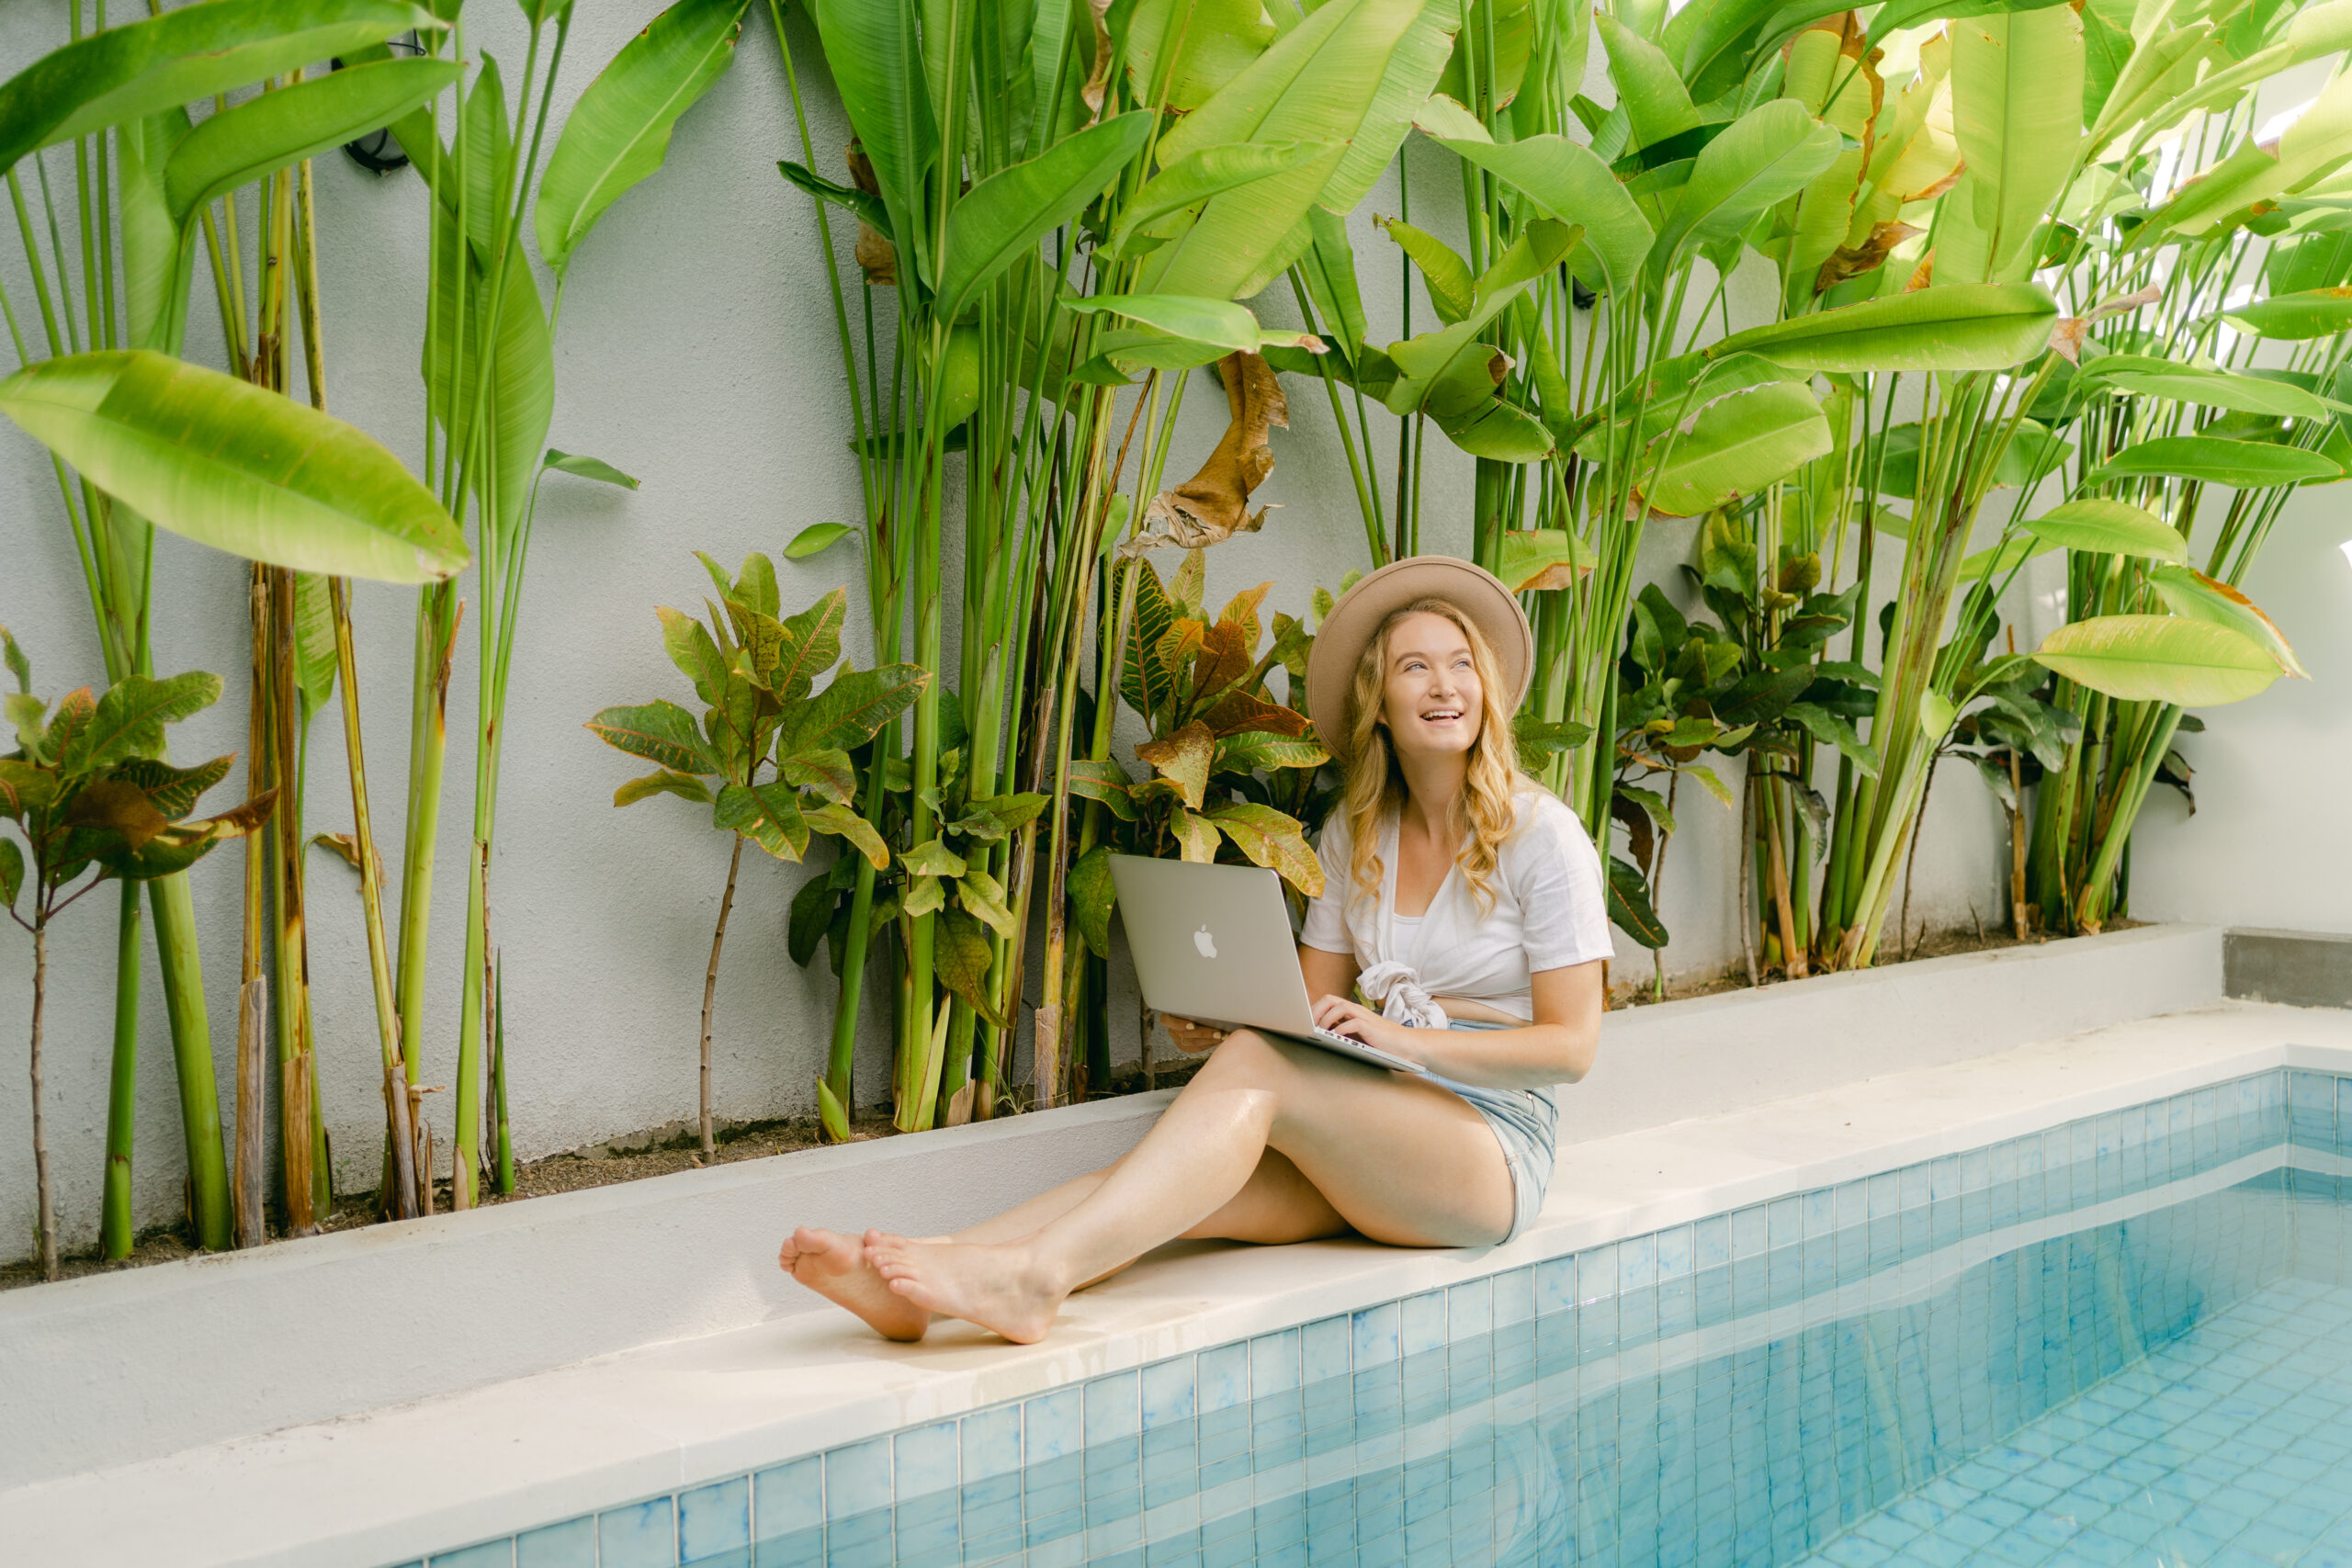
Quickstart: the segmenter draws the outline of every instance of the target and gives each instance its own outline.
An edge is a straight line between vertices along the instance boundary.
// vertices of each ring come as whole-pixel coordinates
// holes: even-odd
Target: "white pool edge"
[[[486,1390],[0,1494],[0,1540],[62,1550],[82,1544],[98,1507],[119,1525],[107,1551],[36,1561],[147,1562],[165,1529],[186,1562],[376,1565],[756,1469],[808,1452],[1019,1398],[1069,1382],[1501,1271],[1645,1232],[2283,1066],[2352,1073],[2352,1018],[2240,1004],[2113,1028],[2051,1045],[1866,1081],[1772,1106],[1567,1148],[1547,1216],[1510,1247],[1424,1254],[1345,1244],[1230,1251],[1184,1259],[1186,1297],[1166,1293],[1163,1263],[1079,1299],[1066,1328],[1042,1347],[937,1343],[820,1360],[822,1320],[790,1320],[712,1338],[659,1346]],[[738,1402],[699,1430],[672,1401],[719,1346],[749,1358],[735,1372],[802,1405],[789,1416],[749,1415]],[[1760,1121],[1780,1122],[1778,1142],[1813,1145],[1804,1157],[1766,1161],[1738,1146]],[[356,1484],[355,1469],[379,1476],[406,1472],[392,1510],[379,1485]],[[435,1459],[471,1442],[492,1458],[468,1467]],[[1829,1122],[1883,1122],[1838,1147]],[[497,1462],[500,1437],[531,1450]],[[1579,1183],[1614,1190],[1611,1200],[1579,1197]],[[190,1525],[209,1550],[187,1556]],[[609,1419],[578,1420],[584,1401]]]

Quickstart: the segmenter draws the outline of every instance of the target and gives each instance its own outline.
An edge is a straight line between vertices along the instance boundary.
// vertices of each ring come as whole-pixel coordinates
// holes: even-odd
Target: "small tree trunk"
[[[729,871],[716,927],[707,976],[701,1019],[699,1102],[700,1140],[704,1164],[715,1162],[712,1091],[712,1026],[716,983],[723,942],[737,882],[743,836],[737,832],[730,859]]]
[[[44,1278],[51,1281],[61,1278],[52,1193],[49,1173],[42,1107],[43,1014],[46,982],[46,916],[37,916],[34,928],[35,972],[30,1051],[30,1078],[32,1118],[32,1145],[36,1175],[39,1253]]]

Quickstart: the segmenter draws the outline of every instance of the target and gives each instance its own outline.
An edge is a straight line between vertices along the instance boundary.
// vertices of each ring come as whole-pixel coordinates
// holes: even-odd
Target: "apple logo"
[[[1194,934],[1193,939],[1197,950],[1204,958],[1215,959],[1217,955],[1214,939],[1209,930],[1204,923]]]

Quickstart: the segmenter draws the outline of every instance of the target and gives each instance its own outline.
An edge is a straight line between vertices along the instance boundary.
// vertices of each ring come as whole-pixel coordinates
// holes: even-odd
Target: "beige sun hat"
[[[1481,632],[1500,665],[1506,710],[1516,711],[1529,688],[1533,657],[1533,634],[1524,611],[1500,580],[1471,561],[1453,557],[1424,555],[1396,561],[1365,576],[1341,596],[1318,628],[1310,655],[1306,681],[1307,712],[1324,746],[1343,762],[1349,693],[1363,650],[1390,614],[1423,599],[1441,599],[1459,609]]]

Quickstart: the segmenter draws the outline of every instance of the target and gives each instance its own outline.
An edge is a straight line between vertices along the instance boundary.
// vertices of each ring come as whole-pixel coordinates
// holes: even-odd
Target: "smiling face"
[[[1388,631],[1381,716],[1400,757],[1469,753],[1479,734],[1483,710],[1482,686],[1466,635],[1447,616],[1420,611],[1402,617]]]

